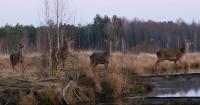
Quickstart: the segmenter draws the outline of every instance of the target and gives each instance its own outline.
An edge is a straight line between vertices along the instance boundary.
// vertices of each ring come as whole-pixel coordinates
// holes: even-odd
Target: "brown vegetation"
[[[14,79],[20,78],[20,73],[16,72],[13,72],[9,63],[9,59],[8,55],[1,55],[0,68],[0,73],[1,79],[0,88],[4,89],[6,87],[19,87],[20,90],[23,87],[28,88],[34,86],[36,89],[34,93],[38,93],[42,100],[49,100],[47,101],[38,101],[41,102],[49,102],[58,104],[54,102],[56,97],[61,101],[62,96],[58,95],[59,96],[53,96],[60,93],[62,93],[63,88],[67,86],[70,80],[72,83],[69,88],[66,89],[67,94],[70,89],[72,93],[65,97],[71,103],[90,102],[94,100],[94,87],[96,87],[96,92],[101,93],[106,93],[107,97],[119,97],[126,94],[131,92],[136,93],[146,93],[151,89],[147,86],[142,84],[135,83],[132,77],[136,75],[151,75],[155,73],[154,65],[157,59],[155,54],[144,53],[136,54],[132,54],[128,53],[126,54],[118,53],[114,53],[111,55],[109,71],[104,69],[103,65],[99,65],[96,69],[96,81],[93,80],[93,75],[92,68],[90,65],[90,61],[89,57],[92,53],[92,51],[85,51],[83,52],[77,53],[78,60],[74,61],[74,57],[69,57],[66,61],[66,70],[61,70],[56,77],[52,77],[50,71],[48,71],[48,66],[45,62],[49,59],[43,55],[35,53],[33,54],[27,54],[24,60],[25,70],[25,78],[22,80],[25,81],[26,85],[24,84],[20,85],[19,82],[14,83],[14,82],[3,81],[2,79],[6,79],[10,78]],[[199,53],[189,53],[184,56],[182,60],[187,63],[183,64],[178,64],[177,67],[180,70],[176,73],[183,73],[184,69],[190,70],[187,72],[198,72],[197,70],[200,66],[200,62]],[[36,100],[38,104],[37,95],[32,93],[28,94],[23,96],[25,97],[20,97],[20,105],[24,105],[27,101],[34,105]],[[173,63],[167,61],[160,64],[161,70],[159,71],[163,74],[167,74],[173,67]],[[74,80],[74,72],[76,76],[77,71],[80,79]],[[30,81],[31,85],[27,85],[26,81]],[[42,87],[39,85],[45,86],[47,88],[37,89]],[[16,66],[16,70],[20,70],[20,67]],[[38,81],[50,81],[46,83]],[[54,95],[50,94],[50,92],[55,94]],[[47,85],[50,83],[52,85]]]

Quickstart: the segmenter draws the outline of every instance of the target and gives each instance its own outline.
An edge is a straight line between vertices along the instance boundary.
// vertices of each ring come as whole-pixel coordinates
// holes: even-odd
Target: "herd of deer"
[[[173,61],[175,65],[175,67],[178,61],[182,63],[184,63],[181,60],[183,57],[187,52],[192,43],[190,41],[186,40],[184,40],[184,43],[182,48],[172,49],[161,49],[156,52],[157,58],[158,58],[155,64],[156,69],[157,68],[161,62],[166,61],[164,60]],[[91,56],[90,57],[90,62],[92,67],[93,73],[95,68],[98,64],[104,64],[105,68],[108,69],[108,67],[111,55],[111,41],[107,40],[105,40],[105,46],[103,51],[93,52]],[[21,63],[22,67],[22,72],[24,72],[24,56],[23,51],[24,45],[20,43],[19,46],[19,51],[10,55],[10,58],[13,70],[16,65],[16,64]],[[59,58],[61,61],[63,68],[64,66],[65,60],[66,60],[72,43],[74,42],[72,41],[68,41],[68,42],[64,44],[64,46],[60,48],[58,54],[59,52]]]

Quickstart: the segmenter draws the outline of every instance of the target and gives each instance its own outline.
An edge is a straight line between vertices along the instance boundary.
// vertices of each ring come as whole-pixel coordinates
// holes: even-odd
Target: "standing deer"
[[[24,72],[24,60],[23,51],[24,45],[20,43],[19,44],[19,51],[15,53],[13,53],[10,55],[10,59],[12,67],[13,70],[15,66],[19,63],[23,64],[22,65],[22,72]]]
[[[60,48],[58,53],[59,55],[59,59],[61,62],[63,69],[64,69],[65,62],[67,58],[71,52],[71,47],[74,42],[75,41],[71,41],[67,40],[68,41],[64,41],[64,46]]]
[[[157,68],[161,62],[165,61],[166,60],[170,61],[174,61],[175,67],[177,67],[177,61],[180,61],[178,62],[183,63],[181,60],[185,54],[186,54],[189,49],[189,47],[190,47],[192,43],[190,41],[186,40],[184,40],[184,43],[182,48],[172,49],[161,49],[156,52],[157,58],[158,58],[155,64],[156,69]]]
[[[63,46],[58,49],[57,48],[53,48],[51,53],[53,64],[54,62],[57,67],[61,62],[62,68],[63,69],[64,69],[65,63],[65,62],[67,58],[70,54],[72,51],[71,47],[74,42],[75,41],[69,40],[65,40]]]
[[[105,40],[105,46],[104,51],[100,52],[95,52],[90,56],[90,60],[93,71],[97,65],[100,64],[104,64],[105,68],[107,69],[109,64],[109,60],[111,55],[111,42],[107,40]]]

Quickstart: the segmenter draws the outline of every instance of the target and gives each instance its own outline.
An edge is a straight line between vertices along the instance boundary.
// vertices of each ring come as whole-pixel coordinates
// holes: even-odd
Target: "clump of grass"
[[[109,97],[112,97],[112,95],[114,91],[113,86],[110,81],[103,81],[102,83],[101,81],[101,86],[102,92],[106,94],[108,98]]]
[[[190,68],[191,68],[195,69],[200,68],[200,63],[199,62],[195,62],[190,64]]]
[[[104,78],[101,82],[100,80],[101,92],[106,94],[106,96],[112,98],[116,98],[122,95],[123,93],[123,88],[125,84],[124,83],[125,78],[124,78],[123,74],[119,73],[112,73],[108,75],[106,76],[108,77]]]
[[[164,63],[162,66],[161,64],[160,71],[163,75],[163,73],[167,73],[171,72],[171,70],[175,69],[173,67],[175,66],[172,64]]]
[[[38,103],[40,105],[60,105],[61,103],[62,96],[61,95],[61,90],[58,86],[54,85],[53,86],[49,86],[37,92],[35,92],[35,96],[37,97]]]
[[[138,73],[136,73],[134,69],[126,66],[127,67],[122,67],[120,70],[121,72],[118,72],[121,73],[122,72],[123,73],[122,74],[127,76],[130,75],[138,75]]]
[[[1,97],[0,102],[1,104],[6,105],[6,104],[15,105],[15,103],[19,103],[20,95],[19,96],[20,92],[19,94],[19,89],[7,89],[3,91],[1,91],[0,96]]]
[[[150,85],[146,84],[136,83],[135,85],[134,83],[130,89],[130,91],[136,94],[146,94],[152,91],[153,87]]]
[[[150,67],[145,67],[145,71],[147,75],[148,74],[153,75],[151,74],[156,74],[157,71],[154,66],[148,66]]]
[[[25,96],[20,100],[19,105],[38,105],[37,102],[37,101],[33,95],[34,94],[30,94],[26,96]]]
[[[127,83],[125,87],[123,87],[123,95],[122,93],[123,97],[125,95],[126,96],[128,94],[146,94],[152,91],[153,87],[153,85],[149,84],[147,84],[141,83],[136,80],[133,79],[133,80],[129,78]]]

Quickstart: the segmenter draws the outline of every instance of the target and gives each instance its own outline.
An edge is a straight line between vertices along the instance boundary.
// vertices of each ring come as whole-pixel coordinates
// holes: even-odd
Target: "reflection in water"
[[[160,94],[159,94],[154,97],[200,97],[200,89],[196,90],[192,89],[186,92],[182,91],[177,91],[176,93],[172,93]]]
[[[156,84],[155,88],[153,90],[148,96],[151,97],[200,97],[200,82],[199,77],[195,77],[193,76],[192,78],[187,77],[186,79],[186,77],[182,78],[181,77],[162,79],[164,80],[160,81],[157,80],[154,84]]]

